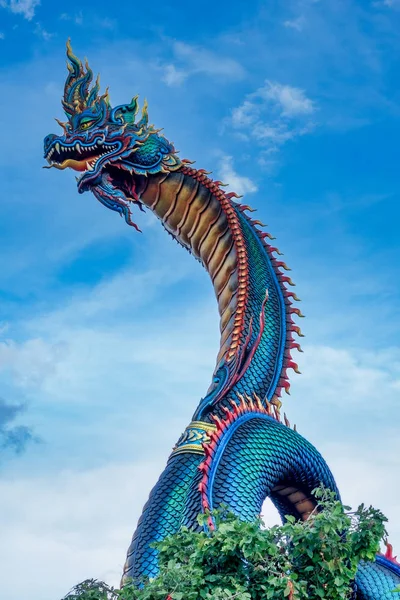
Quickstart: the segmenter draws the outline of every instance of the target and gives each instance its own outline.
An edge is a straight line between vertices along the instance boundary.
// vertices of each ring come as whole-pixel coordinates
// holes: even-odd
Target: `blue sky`
[[[400,254],[398,236],[400,183],[398,178],[400,1],[308,0],[249,2],[153,3],[57,2],[30,0],[0,0],[0,176],[1,186],[0,219],[0,555],[3,600],[57,600],[76,582],[91,576],[118,583],[126,551],[142,507],[172,447],[209,383],[218,346],[218,314],[206,273],[166,235],[151,215],[136,214],[144,234],[135,234],[89,194],[78,195],[73,173],[43,170],[42,138],[58,129],[53,117],[63,118],[60,102],[65,76],[65,41],[70,35],[76,54],[87,57],[117,105],[137,94],[148,99],[150,118],[182,153],[244,195],[273,234],[291,269],[306,318],[301,324],[306,336],[299,361],[303,375],[292,380],[292,394],[284,405],[289,418],[322,453],[333,470],[346,503],[370,502],[388,514],[390,539],[400,551],[400,526],[396,502],[399,492],[400,315],[399,310]],[[274,511],[266,504],[267,522],[276,521]]]

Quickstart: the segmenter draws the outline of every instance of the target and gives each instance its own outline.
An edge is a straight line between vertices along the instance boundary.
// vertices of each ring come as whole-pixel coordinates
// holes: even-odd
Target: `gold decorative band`
[[[203,447],[200,445],[188,444],[186,444],[182,446],[175,446],[170,456],[174,456],[178,454],[187,453],[198,454],[203,455],[204,453]]]
[[[204,454],[204,452],[202,444],[209,440],[209,434],[216,431],[216,426],[210,423],[199,421],[194,421],[189,424],[173,449],[171,457],[177,454],[185,453]]]
[[[198,428],[196,429],[202,430],[206,432],[213,432],[217,430],[217,429],[216,425],[211,423],[199,421],[194,421],[190,423],[190,425],[185,429],[194,428]]]

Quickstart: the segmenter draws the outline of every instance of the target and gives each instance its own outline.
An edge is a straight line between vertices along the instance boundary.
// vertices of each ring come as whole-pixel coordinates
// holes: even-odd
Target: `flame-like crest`
[[[93,73],[88,64],[87,59],[85,62],[85,67],[82,63],[73,53],[70,40],[67,41],[67,55],[68,59],[67,66],[69,72],[66,81],[64,89],[64,96],[62,103],[65,113],[69,118],[74,115],[82,113],[86,109],[91,108],[103,100],[109,107],[109,102],[108,89],[105,94],[99,97],[98,94],[100,88],[98,76],[93,87],[90,90],[90,85],[93,79]]]

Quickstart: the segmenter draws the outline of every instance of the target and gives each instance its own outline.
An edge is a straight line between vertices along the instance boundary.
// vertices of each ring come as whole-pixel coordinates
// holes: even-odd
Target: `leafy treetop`
[[[378,510],[360,505],[355,512],[340,503],[331,491],[321,488],[314,491],[319,504],[306,522],[299,522],[289,515],[284,524],[265,529],[261,518],[249,523],[239,520],[225,508],[211,514],[216,528],[210,529],[208,525],[210,514],[202,514],[197,518],[204,531],[197,533],[185,528],[155,545],[159,552],[159,575],[155,579],[143,582],[141,589],[129,582],[121,589],[116,589],[96,580],[87,580],[76,586],[63,600],[269,600],[347,600],[354,597],[353,583],[359,561],[373,561],[386,532],[384,524],[388,519]]]

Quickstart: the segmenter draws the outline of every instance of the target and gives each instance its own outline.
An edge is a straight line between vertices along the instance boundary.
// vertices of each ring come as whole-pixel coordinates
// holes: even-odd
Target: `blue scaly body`
[[[288,267],[276,257],[281,253],[268,242],[273,237],[259,229],[261,224],[248,216],[249,207],[234,201],[235,194],[224,193],[221,182],[210,180],[205,171],[192,168],[190,161],[179,159],[173,145],[148,123],[147,104],[143,107],[141,119],[136,120],[138,106],[136,96],[129,104],[112,107],[107,93],[99,97],[98,81],[90,90],[93,73],[73,53],[68,42],[69,73],[64,90],[63,105],[68,121],[60,124],[64,132],[62,136],[50,135],[45,138],[45,156],[51,168],[71,168],[79,172],[78,189],[80,193],[90,190],[102,204],[121,215],[128,224],[138,229],[131,217],[130,205],[135,204],[141,209],[148,208],[156,214],[165,229],[208,270],[216,296],[220,315],[221,345],[210,387],[199,403],[191,422],[179,439],[144,508],[128,552],[123,579],[152,577],[157,574],[157,553],[150,545],[177,531],[184,525],[197,529],[196,517],[202,511],[226,504],[242,519],[250,520],[259,515],[264,498],[270,497],[283,519],[289,514],[304,521],[317,505],[311,491],[322,484],[339,494],[333,476],[323,458],[308,441],[291,428],[286,416],[281,421],[281,390],[289,391],[287,369],[298,370],[290,355],[292,349],[302,350],[292,335],[303,335],[291,317],[303,315],[291,303],[298,298],[286,288],[293,283],[283,272]],[[357,600],[387,600],[395,598],[392,591],[400,582],[400,567],[389,552],[385,557],[379,554],[374,563],[361,563],[357,575]]]

